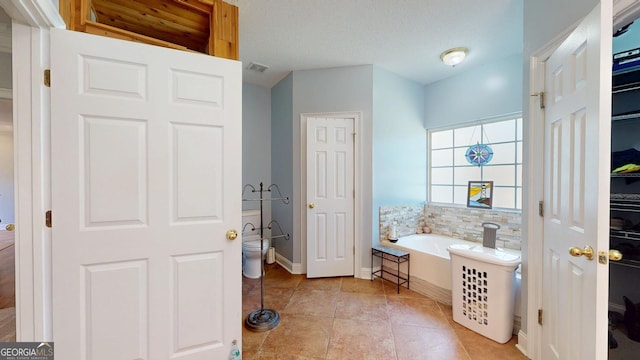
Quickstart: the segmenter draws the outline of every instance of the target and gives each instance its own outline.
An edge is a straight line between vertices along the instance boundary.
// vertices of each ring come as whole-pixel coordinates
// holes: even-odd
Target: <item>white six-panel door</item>
[[[307,118],[307,149],[306,153],[307,179],[307,277],[350,276],[354,274],[354,152],[354,118]]]
[[[241,229],[241,65],[235,61],[62,30],[52,30],[51,35],[51,100],[52,208],[53,324],[56,358],[74,360],[159,359],[227,359],[232,341],[236,339],[241,347],[241,239],[227,240],[227,229]]]
[[[611,3],[603,4],[592,11],[545,63],[546,106],[545,113],[544,253],[543,292],[542,359],[575,360],[607,359],[608,264],[599,264],[597,251],[608,251],[610,127],[611,107],[611,28],[612,14]],[[588,246],[594,250],[592,261],[585,256],[575,257],[568,254],[571,247],[582,249]]]

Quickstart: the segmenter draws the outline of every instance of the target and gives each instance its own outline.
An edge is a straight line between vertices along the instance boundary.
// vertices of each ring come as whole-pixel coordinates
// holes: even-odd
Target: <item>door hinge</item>
[[[50,87],[51,85],[51,79],[50,77],[51,73],[50,69],[45,69],[44,72],[44,84],[46,87]]]
[[[47,210],[45,214],[45,223],[46,227],[51,228],[52,226],[52,212],[51,210]]]
[[[538,323],[539,325],[543,325],[543,311],[542,309],[538,309]]]
[[[545,99],[545,92],[538,92],[530,95],[533,96],[537,96],[539,100],[539,105],[540,109],[545,109],[546,104]]]
[[[539,206],[538,211],[539,209],[539,215],[540,217],[544,217],[544,203],[543,201],[539,201]]]

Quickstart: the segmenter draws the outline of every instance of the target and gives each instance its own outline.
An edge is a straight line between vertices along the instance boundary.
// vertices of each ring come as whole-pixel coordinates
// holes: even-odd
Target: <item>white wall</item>
[[[489,118],[522,111],[522,54],[517,54],[493,63],[478,67],[449,78],[425,86],[425,128],[430,129],[436,129],[462,123]]]

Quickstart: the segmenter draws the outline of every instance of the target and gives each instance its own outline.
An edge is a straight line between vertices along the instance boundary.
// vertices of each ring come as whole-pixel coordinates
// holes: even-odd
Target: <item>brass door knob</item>
[[[308,207],[311,209],[313,209],[315,206],[315,204],[313,203],[309,203]]]
[[[617,250],[611,249],[613,250],[609,250],[609,260],[612,261],[618,261],[622,260],[623,256],[621,252]]]
[[[589,260],[592,260],[594,256],[594,251],[592,247],[588,245],[583,248],[585,249],[581,249],[577,247],[573,247],[569,248],[569,252],[571,256],[577,257],[584,256]]]
[[[7,225],[6,225],[5,229],[8,231],[14,231],[15,229],[15,224],[9,224]]]
[[[236,230],[232,229],[227,231],[226,236],[228,240],[235,240],[237,238],[238,234]]]

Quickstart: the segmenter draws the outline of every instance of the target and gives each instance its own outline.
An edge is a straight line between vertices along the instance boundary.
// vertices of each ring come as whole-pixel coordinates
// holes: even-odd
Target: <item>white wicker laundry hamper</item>
[[[449,247],[451,262],[453,319],[460,324],[499,343],[505,343],[512,339],[515,293],[515,270],[520,263],[520,256],[497,249],[488,248],[478,245],[454,244]]]

